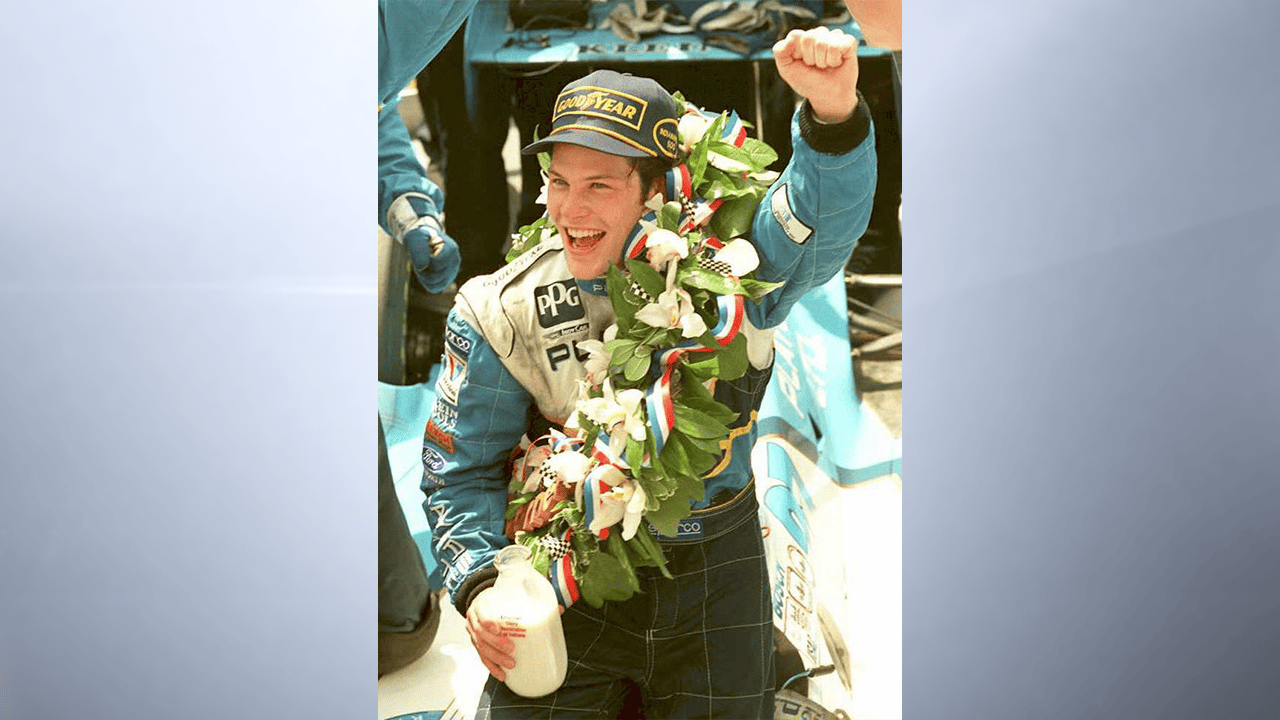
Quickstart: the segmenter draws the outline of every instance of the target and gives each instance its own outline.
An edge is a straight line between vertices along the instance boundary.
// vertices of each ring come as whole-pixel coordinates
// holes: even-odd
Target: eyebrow
[[[606,173],[599,173],[591,175],[585,176],[579,179],[581,181],[608,180],[623,180],[631,175],[632,173],[620,176]],[[554,169],[548,168],[547,173],[565,180],[564,175],[555,171]]]

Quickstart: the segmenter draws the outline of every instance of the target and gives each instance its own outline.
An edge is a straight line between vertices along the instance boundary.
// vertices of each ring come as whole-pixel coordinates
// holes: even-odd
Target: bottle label
[[[499,635],[503,637],[522,638],[527,635],[527,630],[517,622],[513,620],[505,618],[499,618]]]

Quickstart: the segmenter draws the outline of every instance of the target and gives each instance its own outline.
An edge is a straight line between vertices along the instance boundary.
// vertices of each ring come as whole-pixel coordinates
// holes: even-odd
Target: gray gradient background
[[[904,598],[905,718],[1275,718],[1280,711],[1279,524],[1280,332],[1271,316],[1280,303],[1280,118],[1273,34],[1280,8],[1262,1],[1130,3],[906,0],[905,182],[909,327]],[[0,717],[361,718],[375,713],[375,501],[372,479],[375,354],[375,46],[372,8],[235,2],[212,5],[77,2],[0,8],[0,369]]]

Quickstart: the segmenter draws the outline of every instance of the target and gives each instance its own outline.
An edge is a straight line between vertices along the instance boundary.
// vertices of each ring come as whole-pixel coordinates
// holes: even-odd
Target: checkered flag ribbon
[[[635,281],[631,279],[630,286],[630,290],[647,303],[654,303],[655,299],[641,286]]]
[[[697,263],[699,267],[726,277],[731,273],[732,267],[729,263],[715,260],[707,255],[699,255],[697,258]]]
[[[569,553],[571,549],[571,544],[566,538],[547,535],[543,535],[538,541],[541,546],[547,551],[550,561],[553,563],[558,561]]]

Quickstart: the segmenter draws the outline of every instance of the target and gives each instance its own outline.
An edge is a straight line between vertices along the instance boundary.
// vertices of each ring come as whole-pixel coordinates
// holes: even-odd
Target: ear
[[[656,194],[661,195],[664,203],[668,200],[665,194],[665,188],[666,186],[665,177],[660,177],[653,180],[642,198],[642,202],[646,202]]]

